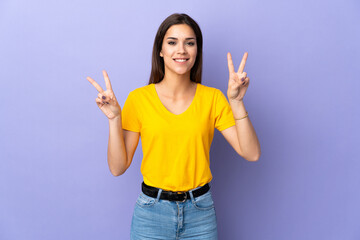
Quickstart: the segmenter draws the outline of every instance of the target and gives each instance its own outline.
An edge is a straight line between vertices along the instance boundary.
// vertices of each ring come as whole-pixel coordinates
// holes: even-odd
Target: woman
[[[122,111],[112,90],[108,74],[103,70],[106,86],[105,92],[91,77],[87,78],[99,92],[96,102],[98,106],[108,118],[110,129],[108,151],[108,162],[111,173],[116,176],[123,174],[130,165],[141,134],[143,154],[141,169],[144,180],[141,186],[142,190],[136,202],[131,225],[131,239],[217,239],[217,227],[215,210],[209,183],[212,179],[210,168],[209,153],[215,127],[219,130],[238,154],[249,161],[257,161],[260,155],[260,145],[243,103],[243,98],[249,85],[249,79],[244,69],[248,53],[245,53],[238,71],[235,72],[230,53],[228,53],[229,78],[227,95],[229,102],[219,89],[201,85],[202,61],[202,33],[197,23],[186,14],[173,14],[164,20],[160,26],[155,38],[152,57],[152,69],[149,84],[129,92]]]

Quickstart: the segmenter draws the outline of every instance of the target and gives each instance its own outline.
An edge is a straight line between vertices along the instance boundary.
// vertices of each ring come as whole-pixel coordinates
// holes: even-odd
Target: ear
[[[160,52],[160,57],[163,57],[163,55],[161,51]]]

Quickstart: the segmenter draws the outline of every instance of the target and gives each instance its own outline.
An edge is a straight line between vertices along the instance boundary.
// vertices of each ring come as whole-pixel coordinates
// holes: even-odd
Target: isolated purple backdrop
[[[239,156],[216,130],[211,150],[212,188],[218,220],[219,239],[274,240],[309,240],[316,239],[351,240],[360,239],[360,166],[358,154],[360,113],[359,98],[360,35],[358,26],[360,5],[358,1],[241,1],[222,1],[186,0],[174,2],[164,1],[37,1],[1,0],[0,5],[0,68],[1,78],[0,113],[0,240],[75,239],[129,239],[131,217],[142,179],[140,168],[142,154],[140,141],[132,164],[125,174],[119,177],[111,176],[107,163],[108,121],[96,105],[97,90],[85,79],[88,75],[105,87],[101,71],[107,69],[115,93],[122,107],[130,90],[146,85],[149,77],[153,39],[160,23],[169,15],[176,12],[189,14],[200,24],[204,38],[203,84],[220,89],[226,95],[228,79],[226,52],[230,51],[237,67],[245,50],[250,54],[245,69],[251,80],[244,102],[261,143],[262,153],[259,162],[248,162]]]

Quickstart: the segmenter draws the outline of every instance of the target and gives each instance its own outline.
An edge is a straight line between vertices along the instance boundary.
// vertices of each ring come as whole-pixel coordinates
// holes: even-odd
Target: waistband
[[[160,199],[162,199],[172,201],[181,201],[185,203],[186,199],[191,199],[189,191],[185,192],[178,192],[166,191],[162,190],[160,197]],[[156,198],[158,194],[159,188],[154,187],[147,185],[143,182],[142,183],[142,192],[146,195],[151,197]],[[208,192],[210,188],[209,182],[203,186],[194,190],[192,190],[192,193],[194,198],[202,195]]]

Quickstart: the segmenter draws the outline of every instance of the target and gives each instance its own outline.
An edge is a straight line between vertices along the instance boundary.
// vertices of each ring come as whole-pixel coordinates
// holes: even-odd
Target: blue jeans
[[[160,189],[156,198],[150,197],[141,192],[136,202],[131,223],[130,240],[136,240],[161,239],[166,240],[191,239],[216,240],[218,239],[217,232],[217,226],[215,209],[212,197],[211,190],[204,194],[195,198],[193,196],[192,191],[201,187],[199,187],[189,191],[191,199],[187,199],[183,202],[179,201],[172,201],[160,199],[160,195],[163,189]]]

